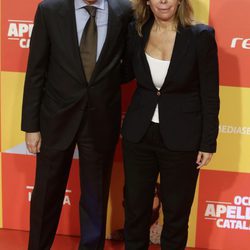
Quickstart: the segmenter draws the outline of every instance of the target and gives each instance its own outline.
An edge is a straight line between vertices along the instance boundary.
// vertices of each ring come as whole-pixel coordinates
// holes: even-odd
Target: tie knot
[[[92,6],[86,6],[84,7],[91,17],[95,17],[96,13],[96,7]]]

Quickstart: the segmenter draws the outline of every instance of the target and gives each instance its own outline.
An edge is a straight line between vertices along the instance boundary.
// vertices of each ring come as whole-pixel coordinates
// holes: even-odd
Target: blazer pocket
[[[197,112],[201,111],[201,104],[196,102],[190,102],[188,103],[184,103],[182,109],[184,113],[188,113]]]

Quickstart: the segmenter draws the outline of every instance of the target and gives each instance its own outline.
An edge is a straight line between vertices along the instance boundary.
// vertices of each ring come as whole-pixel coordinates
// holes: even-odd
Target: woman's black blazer
[[[188,151],[199,150],[205,152],[216,152],[216,140],[218,133],[219,91],[219,83],[217,47],[214,35],[214,29],[206,25],[201,24],[185,27],[178,25],[178,29],[168,72],[163,85],[159,92],[153,83],[148,63],[145,54],[145,47],[147,43],[154,20],[152,18],[143,26],[142,33],[142,37],[136,32],[134,22],[129,25],[126,56],[124,62],[124,81],[127,82],[136,77],[137,86],[123,123],[122,130],[122,135],[124,139],[136,143],[140,141],[145,134],[150,123],[157,103],[159,107],[160,130],[165,144],[170,150],[183,151]]]

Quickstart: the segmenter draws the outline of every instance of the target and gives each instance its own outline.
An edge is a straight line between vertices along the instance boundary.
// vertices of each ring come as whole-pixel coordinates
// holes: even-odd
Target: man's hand
[[[40,132],[34,132],[30,133],[26,133],[25,136],[26,146],[29,152],[35,154],[40,152],[41,142],[41,136]]]
[[[197,169],[201,169],[200,168],[207,165],[210,161],[213,155],[212,153],[203,152],[199,151],[196,162],[198,164]]]

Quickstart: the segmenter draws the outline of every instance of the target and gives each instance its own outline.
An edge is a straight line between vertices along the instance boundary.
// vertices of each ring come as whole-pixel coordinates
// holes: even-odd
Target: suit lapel
[[[72,76],[77,78],[81,83],[87,83],[85,75],[82,66],[79,48],[77,33],[76,25],[75,12],[74,1],[72,0],[64,0],[61,6],[58,11],[60,16],[61,16],[60,29],[61,34],[64,34],[64,39],[65,47],[69,50],[68,53],[70,57],[72,62],[72,66],[70,69],[72,71]]]
[[[96,64],[94,71],[89,83],[87,82],[82,65],[79,47],[76,26],[74,0],[64,0],[61,5],[58,12],[61,17],[60,20],[60,32],[63,34],[66,41],[61,42],[66,42],[65,46],[71,54],[71,60],[73,64],[70,70],[75,72],[71,74],[75,77],[82,83],[88,84],[92,84],[100,73],[102,69],[105,64],[106,56],[109,50],[109,47],[112,47],[115,42],[121,28],[120,14],[122,11],[119,5],[119,1],[115,0],[108,0],[109,12],[107,32],[106,38],[102,49],[99,57]]]
[[[175,40],[172,54],[168,71],[161,89],[162,90],[169,87],[167,86],[172,83],[172,79],[177,72],[179,68],[178,65],[180,64],[184,57],[190,42],[188,29],[183,27],[180,25],[178,25],[178,29]],[[146,77],[148,79],[150,79],[151,83],[155,89],[150,71],[150,70],[145,54],[145,48],[149,38],[151,29],[153,25],[154,21],[154,18],[150,18],[148,22],[144,25],[143,30],[142,29],[143,36],[141,39],[141,59],[145,67]]]
[[[189,33],[189,29],[187,28],[185,28],[180,25],[179,24],[175,40],[172,54],[169,67],[168,72],[166,76],[165,80],[161,89],[162,90],[166,88],[167,89],[168,88],[168,84],[171,84],[172,80],[172,78],[176,75],[174,74],[182,73],[177,71],[180,69],[180,65],[184,58],[188,48],[190,40]]]
[[[94,71],[89,84],[92,84],[96,78],[100,73],[100,72],[105,64],[104,62],[107,55],[110,47],[112,48],[114,42],[115,44],[116,42],[116,38],[119,34],[121,27],[121,21],[119,16],[120,10],[119,4],[117,0],[109,0],[108,3],[108,9],[109,7],[108,13],[109,17],[108,18],[108,22],[107,33],[105,41],[99,57],[96,64]]]
[[[147,43],[148,42],[151,30],[152,27],[154,22],[154,18],[151,17],[144,26],[143,25],[142,32],[143,36],[141,38],[140,36],[141,42],[141,48],[139,61],[140,61],[144,62],[141,64],[145,67],[145,82],[147,82],[146,80],[149,80],[149,86],[155,89],[155,86],[154,86],[152,77],[149,65],[145,54],[145,50]]]

